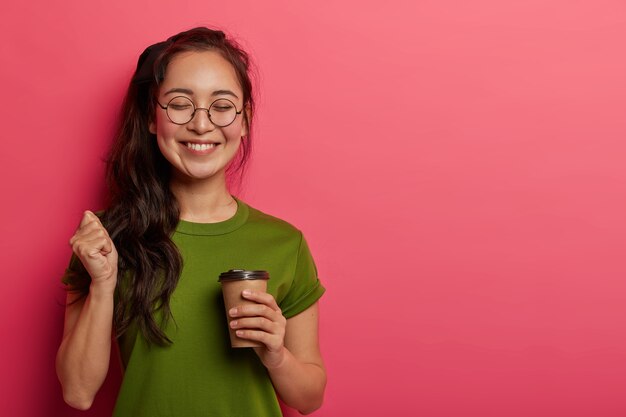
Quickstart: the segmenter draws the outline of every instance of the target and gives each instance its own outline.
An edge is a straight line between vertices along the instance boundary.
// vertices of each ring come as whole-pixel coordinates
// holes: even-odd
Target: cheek
[[[178,141],[175,139],[178,137],[178,133],[179,126],[168,123],[157,122],[156,131],[156,140],[159,148],[162,154],[169,160],[171,154],[178,152]]]
[[[156,135],[161,128],[161,126],[160,126],[163,122],[160,116],[160,114],[156,113],[157,114],[153,114],[150,120],[149,125],[149,132]]]
[[[241,139],[241,136],[245,133],[242,127],[242,123],[237,121],[232,124],[222,129],[223,134],[228,141],[233,141]]]
[[[226,136],[225,134],[226,142],[226,146],[227,154],[230,155],[229,158],[233,157],[237,152],[238,151],[240,146],[241,146],[241,140],[240,136],[236,135],[232,137]]]
[[[176,132],[179,128],[179,126],[173,124],[168,121],[158,120],[158,118],[155,124],[157,145],[162,155],[171,163],[173,155],[177,152]]]
[[[159,135],[157,135],[157,146],[161,154],[170,164],[174,164],[177,158],[176,154],[177,154],[176,150],[171,146],[171,142],[167,142]]]
[[[175,131],[180,127],[172,123],[168,119],[164,119],[161,117],[157,117],[156,123],[156,133],[158,137],[164,137],[166,138],[172,136]]]

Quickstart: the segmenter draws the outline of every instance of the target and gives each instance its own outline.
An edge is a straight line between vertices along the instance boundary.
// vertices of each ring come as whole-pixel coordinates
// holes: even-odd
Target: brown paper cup
[[[229,316],[228,312],[232,307],[257,304],[242,297],[242,291],[246,289],[263,292],[267,292],[267,280],[270,275],[263,271],[231,270],[220,275],[220,279],[225,307],[227,326],[229,330],[231,345],[232,348],[249,347],[259,347],[264,345],[259,342],[243,339],[236,336],[235,329],[230,328],[230,322],[234,319]]]

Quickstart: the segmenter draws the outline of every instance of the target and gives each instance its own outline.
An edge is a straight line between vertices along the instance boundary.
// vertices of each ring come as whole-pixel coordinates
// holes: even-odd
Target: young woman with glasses
[[[278,399],[305,414],[317,409],[322,403],[326,375],[318,343],[318,300],[324,291],[302,232],[287,223],[253,208],[230,194],[228,184],[233,175],[242,173],[250,154],[254,103],[248,55],[220,31],[197,27],[147,48],[141,56],[124,101],[121,122],[107,162],[108,206],[101,214],[86,211],[70,243],[74,254],[62,281],[69,287],[63,339],[57,355],[57,370],[66,402],[77,409],[89,409],[107,374],[112,343],[118,346],[125,373],[113,414],[119,416],[281,416]],[[269,271],[268,292],[243,291],[242,297],[254,303],[230,310],[225,316],[218,274],[234,268]],[[260,347],[235,349],[230,347],[227,325],[242,339],[260,342]]]

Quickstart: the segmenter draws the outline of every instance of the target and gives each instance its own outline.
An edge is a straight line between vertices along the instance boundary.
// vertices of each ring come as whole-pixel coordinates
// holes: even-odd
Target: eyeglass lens
[[[173,123],[180,124],[186,124],[192,120],[196,109],[192,101],[188,97],[179,96],[173,98],[168,102],[166,111],[168,116]],[[237,110],[233,102],[227,99],[218,99],[212,103],[208,110],[210,120],[215,126],[224,127],[229,125],[233,122],[237,115]]]

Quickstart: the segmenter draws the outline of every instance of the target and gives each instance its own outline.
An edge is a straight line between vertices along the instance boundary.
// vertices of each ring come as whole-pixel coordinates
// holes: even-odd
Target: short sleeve
[[[305,239],[301,233],[301,237],[297,254],[297,260],[294,272],[292,285],[288,293],[282,301],[280,306],[283,314],[286,318],[292,317],[302,312],[312,305],[324,294],[325,290],[318,278],[316,266]]]

